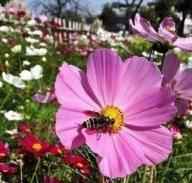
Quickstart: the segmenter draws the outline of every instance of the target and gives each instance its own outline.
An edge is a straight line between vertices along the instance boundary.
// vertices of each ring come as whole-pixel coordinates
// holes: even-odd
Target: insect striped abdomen
[[[107,117],[103,117],[101,118],[90,118],[89,120],[85,121],[82,123],[82,127],[92,129],[97,129],[105,127],[109,125],[112,125],[114,122],[114,120],[110,119]]]

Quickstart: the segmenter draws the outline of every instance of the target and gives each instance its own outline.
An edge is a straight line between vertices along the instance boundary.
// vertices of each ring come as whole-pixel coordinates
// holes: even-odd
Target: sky
[[[118,2],[126,2],[123,0],[85,0],[83,1],[88,1],[88,6],[96,13],[97,13],[101,12],[103,5],[106,3],[115,2],[113,1]],[[27,3],[29,8],[30,8],[31,4],[33,1],[34,0],[22,0]],[[144,3],[151,1],[152,0],[144,0]],[[80,1],[82,0],[78,0]]]

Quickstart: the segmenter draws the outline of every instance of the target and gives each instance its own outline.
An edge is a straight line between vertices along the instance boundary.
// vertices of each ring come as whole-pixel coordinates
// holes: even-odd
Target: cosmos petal
[[[125,112],[125,124],[128,126],[134,126],[147,128],[148,127],[156,127],[162,124],[164,124],[168,122],[172,119],[173,119],[177,111],[173,104],[174,100],[175,100],[175,96],[173,95],[168,87],[164,87],[166,88],[161,88],[151,89],[148,93],[144,95],[140,95],[137,99],[135,99],[133,104],[128,106]]]
[[[114,52],[108,49],[99,49],[94,52],[94,53],[90,55],[88,59],[87,74],[88,81],[90,86],[98,100],[102,105],[102,106],[111,105],[113,104],[114,96],[116,95],[118,88],[118,83],[120,82],[119,78],[122,68],[123,64],[120,57]]]
[[[85,141],[85,139],[81,132],[81,126],[82,122],[88,119],[89,117],[75,105],[75,107],[74,109],[72,104],[72,107],[64,108],[66,107],[61,107],[58,111],[56,115],[56,124],[55,129],[56,127],[56,133],[60,140],[62,144],[66,147],[71,149],[76,148],[83,144]]]
[[[164,74],[164,78],[166,82],[166,83],[170,83],[173,79],[175,75],[176,75],[179,70],[180,65],[180,61],[179,60],[175,54],[170,54],[166,56],[164,62],[162,70],[163,76]]]
[[[118,133],[110,136],[109,145],[108,143],[106,147],[107,155],[105,156],[101,156],[99,159],[99,167],[102,174],[108,177],[115,178],[122,177],[126,177],[124,176],[129,175],[136,171],[137,168],[142,165],[142,160],[145,159],[144,155],[140,148],[140,143],[139,143],[130,135],[126,131],[122,130]]]
[[[132,30],[134,32],[140,35],[148,40],[152,42],[161,41],[162,39],[151,25],[150,22],[143,18],[137,13],[135,16],[134,20],[130,20],[129,23]]]
[[[179,97],[186,100],[192,100],[192,78],[191,80],[192,76],[192,69],[185,69],[185,70],[181,72],[177,78],[177,81],[174,87],[174,91],[178,94],[179,94]]]
[[[148,92],[155,87],[161,87],[162,77],[162,76],[158,68],[153,63],[148,61],[147,58],[134,56],[128,59],[124,62],[124,67],[121,73],[120,80],[121,81],[119,86],[118,95],[118,99],[115,104],[116,105],[120,107],[121,109],[125,109],[130,105],[140,96]]]
[[[171,44],[176,40],[178,36],[175,33],[176,30],[175,23],[172,17],[165,17],[160,24],[158,31],[159,35],[164,38],[164,40],[170,43]]]
[[[182,38],[183,37],[178,37],[177,39],[173,44],[173,46],[175,46],[185,51],[192,51],[192,37]]]
[[[99,105],[94,97],[87,81],[86,75],[81,70],[76,67],[65,63],[60,69],[60,73],[57,76],[55,86],[55,93],[58,100],[61,105],[66,105],[64,104],[69,103],[72,101],[81,105],[83,109],[88,110],[97,110],[99,109]]]
[[[175,105],[177,108],[177,114],[180,115],[184,115],[188,112],[189,106],[189,101],[178,98],[177,97],[175,101]]]
[[[167,129],[164,127],[157,127],[159,128],[144,130],[127,129],[128,133],[132,135],[137,141],[138,139],[139,146],[142,152],[144,152],[145,158],[144,160],[143,158],[143,163],[147,165],[152,165],[157,164],[167,159],[169,155],[172,151],[172,147],[173,137],[172,133]]]

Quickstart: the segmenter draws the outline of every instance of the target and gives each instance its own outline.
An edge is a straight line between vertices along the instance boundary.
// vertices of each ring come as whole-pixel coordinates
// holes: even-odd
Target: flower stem
[[[9,90],[8,94],[6,96],[2,102],[1,101],[0,110],[1,110],[4,105],[7,101],[12,93],[12,89],[11,91]]]
[[[164,181],[164,179],[168,169],[171,162],[172,156],[172,152],[169,158],[165,169],[162,175],[162,177],[160,183],[163,183]]]
[[[162,58],[160,68],[161,72],[162,70],[165,58],[166,52],[164,52]]]
[[[144,174],[143,173],[142,183],[145,183],[146,181],[147,169],[148,169],[146,165],[145,167]]]
[[[154,53],[153,45],[150,50],[148,61],[149,60],[150,62],[152,57]]]
[[[127,176],[126,179],[125,177],[123,183],[129,183],[129,178],[131,177]]]
[[[150,179],[149,183],[153,183],[154,173],[154,168],[156,167],[152,166],[151,169],[150,175]]]
[[[40,159],[39,157],[36,165],[35,170],[32,176],[30,183],[33,183],[33,181],[35,177],[40,164]]]
[[[20,182],[23,183],[23,164],[24,163],[20,162]]]

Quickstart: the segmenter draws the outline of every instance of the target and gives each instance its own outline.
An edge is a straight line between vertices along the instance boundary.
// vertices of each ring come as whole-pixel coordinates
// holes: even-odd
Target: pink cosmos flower
[[[57,77],[55,85],[55,90],[57,98],[61,106],[56,115],[56,132],[63,145],[68,148],[75,148],[85,143],[89,146],[94,153],[98,154],[99,158],[99,166],[101,171],[104,175],[112,178],[123,177],[132,173],[142,164],[151,165],[156,164],[166,159],[172,150],[172,136],[171,132],[161,125],[169,121],[175,116],[176,110],[172,104],[174,100],[169,88],[161,88],[162,77],[160,72],[154,64],[141,57],[132,57],[123,62],[117,54],[107,49],[99,49],[89,56],[86,74],[75,66],[63,64]],[[101,131],[100,130],[83,128],[82,123],[94,116],[90,115],[96,112],[104,116],[114,120],[114,124]]]
[[[182,135],[180,130],[178,126],[174,124],[171,124],[170,128],[169,128],[172,134],[174,139],[177,140],[178,140],[182,139]]]
[[[162,70],[163,76],[164,74],[164,80],[167,85],[171,88],[176,97],[175,104],[178,110],[178,114],[181,115],[185,115],[189,108],[189,103],[192,99],[192,69],[186,69],[182,71],[180,71],[180,62],[176,55],[174,54],[170,54],[165,57],[165,58]]]
[[[56,101],[55,91],[54,88],[49,91],[45,92],[41,92],[37,93],[32,97],[33,101],[40,103],[50,103]]]
[[[187,38],[180,37],[176,34],[176,30],[175,23],[172,18],[173,17],[165,17],[161,23],[157,31],[151,26],[150,22],[143,18],[138,14],[137,13],[134,19],[135,20],[130,20],[130,25],[133,31],[146,39],[151,42],[158,42],[163,44],[167,46],[167,47],[174,46],[172,47],[177,47],[183,50],[188,51],[192,51],[192,37],[185,37]]]
[[[0,6],[0,13],[2,13],[6,12],[6,9],[4,7]]]

